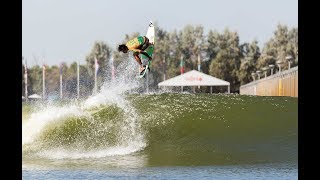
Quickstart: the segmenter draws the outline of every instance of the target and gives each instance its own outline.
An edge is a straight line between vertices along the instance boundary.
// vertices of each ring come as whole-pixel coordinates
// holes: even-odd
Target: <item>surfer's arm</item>
[[[130,49],[131,51],[141,53],[142,51],[143,50],[137,49]]]

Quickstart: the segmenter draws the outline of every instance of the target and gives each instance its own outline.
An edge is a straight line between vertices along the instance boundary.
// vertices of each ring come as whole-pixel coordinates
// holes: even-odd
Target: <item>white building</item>
[[[226,81],[220,79],[203,73],[195,70],[191,70],[191,71],[185,73],[167,80],[163,81],[158,84],[159,87],[170,86],[181,86],[181,90],[183,91],[183,87],[186,86],[210,86],[210,91],[212,94],[212,87],[215,86],[227,86],[228,88],[228,93],[230,93],[230,83]]]

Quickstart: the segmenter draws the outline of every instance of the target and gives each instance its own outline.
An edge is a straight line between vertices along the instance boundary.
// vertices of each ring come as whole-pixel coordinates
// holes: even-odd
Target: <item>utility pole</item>
[[[62,73],[63,65],[61,62],[60,67],[60,99],[62,99],[62,94],[63,96],[62,91]]]
[[[97,58],[95,56],[95,75],[94,79],[95,77],[94,82],[95,82],[94,87],[94,94],[97,94],[97,74],[99,66]]]
[[[24,68],[25,72],[24,76],[25,78],[25,98],[27,102],[28,100],[28,91],[27,87],[28,83],[27,76],[27,61],[25,58],[24,63],[25,70]]]
[[[166,64],[165,58],[166,58],[164,55],[163,64],[163,72],[164,76],[163,79],[166,80],[166,66],[165,62]]]
[[[77,99],[79,99],[79,95],[80,91],[79,86],[79,61],[78,59],[77,66]]]
[[[43,63],[42,75],[43,77],[42,76],[43,80],[42,84],[43,82],[43,88],[42,86],[43,90],[43,101],[45,98],[46,93],[45,88],[45,70],[46,68],[44,62]]]

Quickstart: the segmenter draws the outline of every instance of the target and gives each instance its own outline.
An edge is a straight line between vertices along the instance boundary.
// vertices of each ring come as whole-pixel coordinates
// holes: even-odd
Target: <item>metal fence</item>
[[[250,95],[267,96],[285,96],[298,97],[298,66],[295,67],[285,71],[279,72],[275,74],[259,80],[254,81],[250,83],[240,86],[240,94]]]

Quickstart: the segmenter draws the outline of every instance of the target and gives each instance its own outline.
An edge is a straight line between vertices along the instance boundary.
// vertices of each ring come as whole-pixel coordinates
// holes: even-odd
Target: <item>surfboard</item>
[[[153,57],[154,46],[155,34],[154,26],[152,22],[153,21],[150,21],[148,27],[147,33],[146,36],[149,39],[149,43],[151,43],[145,51],[150,57]],[[141,78],[145,76],[146,72],[147,74],[149,70],[148,68],[150,67],[151,63],[145,55],[141,54],[140,57],[143,65],[147,66],[146,67],[142,74],[139,73],[139,77]]]

